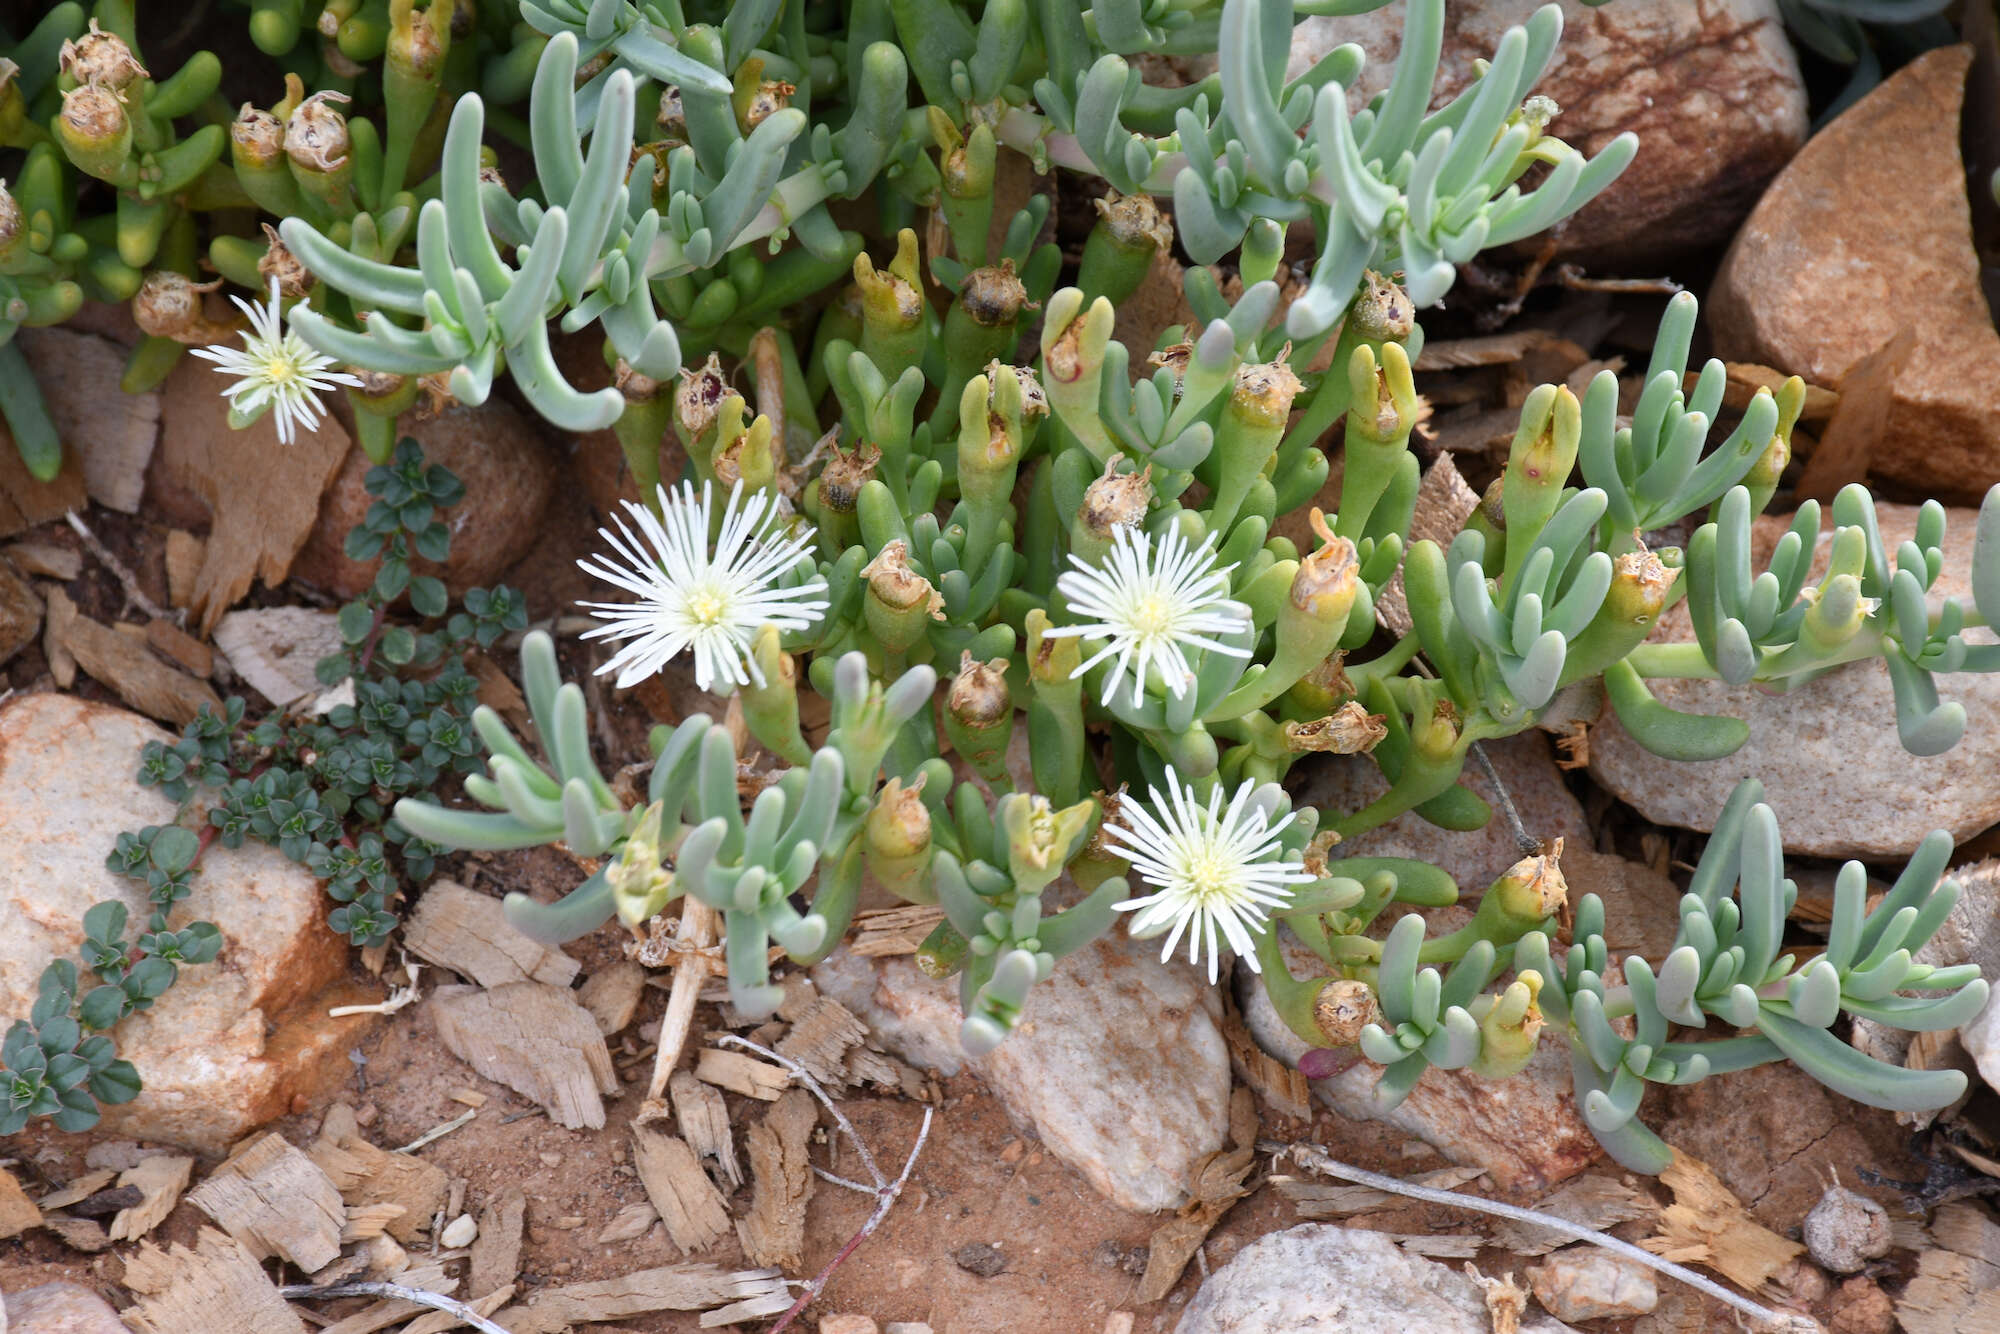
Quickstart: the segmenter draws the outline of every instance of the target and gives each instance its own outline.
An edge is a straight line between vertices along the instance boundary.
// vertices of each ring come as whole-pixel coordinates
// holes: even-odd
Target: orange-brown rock
[[[1759,362],[1828,386],[1907,327],[1916,342],[1896,383],[1888,436],[1871,459],[1870,477],[1924,497],[1973,504],[2000,475],[2000,340],[1982,290],[1958,137],[1970,46],[1933,50],[1901,69],[1814,137],[1772,185],[1738,234],[1712,288],[1707,308],[1717,356]]]
[[[448,467],[466,487],[465,499],[442,516],[451,533],[451,551],[442,569],[420,558],[412,563],[415,573],[441,576],[453,594],[496,582],[540,535],[540,522],[557,482],[557,458],[535,423],[503,401],[492,399],[477,407],[451,406],[434,416],[416,410],[403,414],[399,433],[417,439],[428,463]],[[365,516],[374,499],[364,488],[372,463],[357,445],[350,452],[322,498],[317,522],[293,565],[294,576],[345,597],[356,596],[371,580],[379,563],[348,560],[342,548],[347,534]]]

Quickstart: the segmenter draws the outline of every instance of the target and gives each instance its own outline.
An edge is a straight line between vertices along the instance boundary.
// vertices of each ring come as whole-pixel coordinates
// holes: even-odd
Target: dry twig
[[[90,551],[117,579],[130,605],[135,606],[151,618],[179,625],[182,614],[178,612],[170,613],[163,610],[146,595],[130,568],[111,551],[83,521],[76,511],[70,510],[65,516],[69,525],[79,536]]]
[[[1674,1278],[1758,1321],[1759,1328],[1791,1334],[1821,1328],[1809,1318],[1764,1307],[1681,1265],[1665,1260],[1638,1246],[1556,1215],[1453,1191],[1422,1186],[1339,1162],[1314,1145],[1260,1141],[1259,1148],[1278,1156],[1287,1156],[1312,1171],[1434,1204],[1464,1208],[1520,1222],[1538,1225],[1578,1240],[1592,1243]]]
[[[397,1299],[447,1312],[482,1334],[510,1334],[505,1328],[479,1314],[471,1305],[442,1294],[388,1282],[356,1281],[320,1287],[312,1285],[286,1285],[279,1289],[280,1295],[291,1301],[312,1301],[361,1296]]]
[[[794,1061],[745,1038],[732,1034],[721,1037],[719,1042],[740,1047],[785,1066],[829,1112],[856,1152],[874,1185],[872,1191],[856,1182],[831,1177],[839,1184],[876,1195],[877,1204],[867,1219],[813,1279],[807,1280],[797,1301],[781,1316],[766,1334],[782,1334],[825,1288],[835,1270],[868,1237],[876,1231],[903,1190],[926,1143],[932,1125],[933,1109],[926,1106],[917,1138],[899,1176],[892,1182],[885,1178],[858,1131],[809,1071]]]

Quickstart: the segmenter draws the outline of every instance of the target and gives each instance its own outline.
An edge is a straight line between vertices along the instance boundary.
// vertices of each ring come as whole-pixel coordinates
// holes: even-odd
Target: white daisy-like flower
[[[1177,527],[1169,527],[1157,544],[1134,524],[1113,528],[1113,542],[1100,569],[1072,555],[1076,569],[1063,573],[1056,583],[1076,624],[1047,629],[1044,637],[1078,636],[1105,642],[1071,674],[1076,679],[1105,659],[1116,657],[1105,681],[1102,700],[1108,706],[1120,682],[1131,673],[1133,707],[1141,705],[1149,670],[1157,666],[1168,691],[1179,698],[1195,677],[1185,652],[1190,646],[1247,659],[1251,651],[1216,638],[1251,628],[1251,609],[1230,597],[1229,573],[1236,566],[1216,567],[1210,539],[1191,547]]]
[[[1119,803],[1118,822],[1105,825],[1103,833],[1118,843],[1137,875],[1157,892],[1116,904],[1116,910],[1136,912],[1128,930],[1138,940],[1169,933],[1160,957],[1165,963],[1186,933],[1189,963],[1197,963],[1205,947],[1211,983],[1218,977],[1218,928],[1228,947],[1260,972],[1251,937],[1266,930],[1268,913],[1291,903],[1294,885],[1315,880],[1300,861],[1280,859],[1278,836],[1295,818],[1290,811],[1273,824],[1264,805],[1251,802],[1258,784],[1248,781],[1239,786],[1225,809],[1220,785],[1203,804],[1169,766],[1166,791],[1150,789],[1152,812],[1128,799]]]
[[[745,497],[741,480],[732,487],[712,549],[709,534],[715,527],[710,483],[703,482],[699,496],[689,481],[673,492],[659,487],[660,516],[629,500],[623,504],[638,528],[637,535],[615,515],[616,530],[599,529],[615,555],[579,560],[579,568],[638,596],[639,602],[580,604],[608,623],[585,632],[584,637],[629,640],[598,672],[618,672],[616,684],[625,688],[657,673],[668,660],[685,650],[693,652],[697,686],[704,690],[765,681],[750,651],[756,634],[767,623],[786,633],[810,628],[828,607],[825,579],[817,576],[789,587],[776,582],[802,560],[815,539],[810,527],[779,533],[772,495],[761,490]]]
[[[191,349],[194,356],[214,362],[219,373],[239,376],[238,381],[222,391],[238,419],[252,420],[267,407],[274,411],[279,442],[292,444],[294,424],[309,432],[317,426],[321,410],[317,393],[341,385],[360,387],[361,381],[352,374],[329,370],[337,362],[313,348],[285,325],[280,307],[278,278],[271,278],[269,307],[256,305],[233,295],[231,299],[248,317],[252,326],[243,333],[244,348],[215,346]]]

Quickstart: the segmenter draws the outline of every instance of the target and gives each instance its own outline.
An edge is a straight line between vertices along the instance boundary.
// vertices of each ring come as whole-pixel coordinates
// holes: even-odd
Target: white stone
[[[1547,71],[1533,90],[1561,106],[1549,132],[1592,154],[1618,133],[1633,130],[1642,144],[1635,164],[1570,221],[1556,240],[1560,252],[1657,264],[1658,256],[1723,241],[1756,201],[1759,193],[1805,140],[1808,127],[1805,89],[1775,0],[1705,0],[1702,4],[1644,3],[1599,7],[1563,0],[1564,32]],[[1306,18],[1295,32],[1287,77],[1292,79],[1340,43],[1359,42],[1369,62],[1349,92],[1355,110],[1389,85],[1407,16],[1401,0],[1366,15]],[[1473,61],[1490,58],[1506,29],[1527,22],[1543,0],[1454,0],[1447,8],[1435,106],[1456,95],[1474,75]]]
[[[928,979],[907,956],[870,960],[841,952],[812,971],[817,986],[865,1020],[878,1041],[915,1063],[947,1075],[967,1067],[981,1076],[1015,1118],[1031,1125],[1052,1153],[1079,1171],[1100,1192],[1123,1208],[1151,1212],[1183,1204],[1190,1170],[1199,1158],[1224,1146],[1232,1075],[1219,1025],[1220,999],[1202,976],[1184,965],[1161,964],[1156,944],[1128,940],[1120,927],[1059,962],[1052,978],[1033,987],[1016,1031],[988,1056],[969,1063],[958,1046],[958,982]]]
[[[478,1224],[469,1214],[461,1214],[446,1225],[438,1238],[444,1247],[454,1249],[470,1245],[478,1237]]]
[[[1577,1321],[1638,1315],[1651,1312],[1659,1302],[1659,1290],[1653,1269],[1594,1245],[1585,1244],[1554,1251],[1543,1264],[1529,1267],[1528,1276],[1533,1293],[1542,1306],[1563,1321]]]
[[[211,846],[172,925],[209,919],[225,938],[217,962],[182,968],[177,984],[150,1010],[129,1016],[113,1030],[120,1055],[136,1065],[146,1089],[134,1102],[105,1109],[105,1133],[219,1151],[262,1122],[290,1111],[295,1096],[311,1096],[324,1080],[347,1077],[343,1054],[368,1024],[368,1018],[327,1020],[319,1005],[376,998],[363,992],[330,1000],[321,995],[345,976],[349,947],[325,925],[325,901],[317,878],[273,848],[252,841],[237,849]],[[143,744],[173,739],[137,714],[65,695],[46,693],[16,698],[0,707],[0,940],[0,1016],[26,1016],[41,973],[54,957],[76,958],[86,909],[114,897],[127,905],[127,940],[144,931],[151,908],[141,883],[112,875],[104,863],[120,831],[173,822],[176,803],[135,781]]]
[[[0,1334],[128,1334],[127,1327],[104,1299],[89,1289],[72,1282],[56,1282],[6,1293],[0,1297]]]
[[[1940,697],[1962,701],[1971,721],[1956,747],[1932,758],[1913,756],[1899,743],[1888,671],[1879,659],[1850,664],[1780,695],[1703,679],[1650,681],[1660,701],[1683,712],[1733,714],[1749,723],[1751,738],[1737,753],[1715,761],[1669,762],[1640,747],[1607,710],[1590,734],[1591,774],[1655,823],[1707,831],[1739,779],[1761,779],[1789,853],[1888,860],[1907,856],[1930,830],[1944,828],[1960,841],[2000,821],[2000,677],[1966,672],[1937,678]],[[1934,614],[1948,595],[1971,603],[1969,576],[1977,512],[1950,509],[1940,575],[1928,598]],[[1914,533],[1917,507],[1878,502],[1877,513],[1884,548],[1891,553]],[[1792,516],[1763,516],[1753,524],[1752,569],[1761,571]],[[1653,642],[1692,642],[1691,625],[1684,602],[1661,618]],[[1833,532],[1830,515],[1824,517],[1810,581],[1817,581],[1826,568]],[[1970,642],[1994,643],[1992,630],[1966,630]]]
[[[1493,1325],[1480,1289],[1458,1269],[1410,1254],[1382,1233],[1314,1222],[1267,1235],[1249,1245],[1205,1281],[1177,1325],[1175,1334],[1381,1334],[1385,1331],[1421,1331],[1425,1334],[1490,1334]],[[1530,1318],[1521,1325],[1522,1334],[1561,1334],[1570,1327],[1546,1318]]]

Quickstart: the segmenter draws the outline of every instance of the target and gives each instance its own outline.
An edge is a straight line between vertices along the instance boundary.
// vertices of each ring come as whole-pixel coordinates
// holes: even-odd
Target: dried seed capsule
[[[1830,1271],[1843,1274],[1852,1273],[1888,1253],[1892,1245],[1890,1221],[1883,1207],[1873,1200],[1836,1184],[1830,1185],[1804,1219],[1803,1236],[1813,1260]]]
[[[1333,979],[1321,988],[1313,1002],[1313,1020],[1325,1037],[1327,1047],[1349,1047],[1359,1042],[1362,1032],[1368,1025],[1381,1023],[1382,1015],[1374,990],[1366,982],[1354,979]]]
[[[100,87],[116,92],[124,89],[137,79],[150,76],[125,41],[115,33],[104,32],[94,17],[89,24],[89,31],[79,38],[63,43],[58,56],[60,75],[76,84]]]

